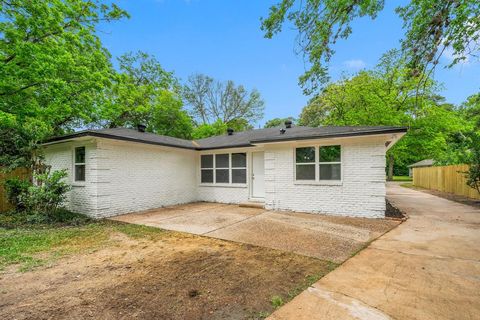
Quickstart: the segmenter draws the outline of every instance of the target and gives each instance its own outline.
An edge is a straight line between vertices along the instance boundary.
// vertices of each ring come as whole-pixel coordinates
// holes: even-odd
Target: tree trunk
[[[388,155],[387,157],[388,165],[388,171],[387,180],[389,181],[393,181],[393,175],[394,157],[392,155]]]

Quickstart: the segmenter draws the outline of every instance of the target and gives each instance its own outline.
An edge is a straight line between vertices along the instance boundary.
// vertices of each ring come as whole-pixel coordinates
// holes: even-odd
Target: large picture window
[[[247,176],[247,160],[246,153],[225,153],[223,154],[215,154],[201,155],[200,161],[201,163],[200,167],[201,173],[201,183],[208,184],[245,184],[247,181],[246,174]]]
[[[306,147],[296,148],[295,153],[295,166],[296,180],[301,181],[326,181],[330,180],[337,181],[341,180],[341,145],[334,145],[332,146]]]
[[[76,147],[74,151],[74,177],[75,181],[81,182],[85,181],[85,171],[86,166],[85,157],[85,147]]]

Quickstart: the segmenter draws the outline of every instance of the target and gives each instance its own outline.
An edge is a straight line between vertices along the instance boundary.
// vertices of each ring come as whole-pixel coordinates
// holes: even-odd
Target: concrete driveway
[[[457,203],[422,192],[404,188],[396,184],[388,184],[388,198],[398,207],[406,211],[410,217],[405,223],[374,241],[370,246],[316,283],[272,315],[270,319],[323,319],[421,319],[425,320],[444,319],[480,319],[480,210],[470,206]]]
[[[194,203],[117,216],[114,220],[156,227],[249,244],[292,252],[338,263],[343,262],[369,242],[396,226],[399,222],[390,220],[336,217],[311,214],[274,212],[256,208],[246,208],[235,205],[212,203]]]

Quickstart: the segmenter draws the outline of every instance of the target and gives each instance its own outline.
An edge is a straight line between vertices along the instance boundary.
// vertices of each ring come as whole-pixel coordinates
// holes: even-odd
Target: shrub
[[[34,221],[48,220],[48,217],[54,214],[65,199],[66,193],[70,187],[63,179],[68,175],[64,169],[60,171],[48,172],[40,174],[34,174],[34,183],[24,180],[20,180],[16,178],[7,180],[5,184],[9,201],[14,205],[17,212],[24,211],[31,215]]]
[[[4,185],[5,187],[7,199],[15,208],[15,211],[23,211],[25,208],[25,206],[21,200],[21,195],[26,193],[31,184],[28,180],[24,180],[17,178],[13,178],[5,181]]]
[[[470,167],[468,172],[466,172],[467,181],[467,185],[477,190],[478,193],[480,193],[480,134],[474,136],[472,147],[470,151],[470,159],[468,163]]]
[[[64,169],[60,171],[55,171],[52,173],[35,174],[34,179],[35,183],[30,185],[30,186],[25,193],[20,194],[19,199],[25,205],[25,209],[32,213],[44,215],[52,215],[66,198],[66,193],[70,188],[68,184],[62,180],[68,175]]]

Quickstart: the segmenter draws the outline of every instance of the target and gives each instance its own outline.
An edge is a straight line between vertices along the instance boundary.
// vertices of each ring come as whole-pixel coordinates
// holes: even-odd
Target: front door
[[[252,198],[264,198],[265,194],[264,179],[264,152],[252,152],[252,173],[251,178],[252,184],[251,182],[252,188]]]

